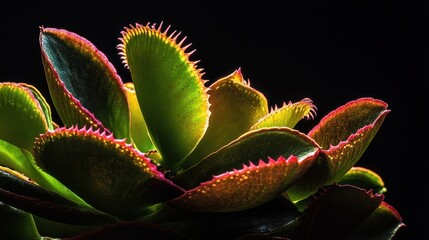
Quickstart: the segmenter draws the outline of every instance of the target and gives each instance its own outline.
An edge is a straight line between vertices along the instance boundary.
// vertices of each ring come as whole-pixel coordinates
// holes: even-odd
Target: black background
[[[0,19],[2,25],[0,41],[1,50],[0,81],[26,82],[35,85],[50,101],[40,59],[40,51],[38,43],[39,26],[63,28],[85,37],[107,56],[125,82],[130,80],[129,74],[120,61],[116,47],[123,27],[136,23],[162,22],[183,33],[196,51],[190,59],[202,61],[198,65],[205,69],[205,79],[211,82],[230,73],[240,67],[245,78],[250,80],[253,86],[267,96],[270,105],[280,105],[284,101],[297,101],[308,96],[318,108],[315,120],[304,120],[295,127],[304,132],[308,132],[325,115],[346,102],[362,97],[374,97],[387,102],[391,110],[378,133],[357,165],[371,168],[382,176],[388,190],[384,199],[400,212],[407,227],[401,230],[397,239],[425,239],[428,235],[424,223],[428,223],[427,165],[427,149],[423,147],[424,135],[422,123],[426,106],[422,102],[427,88],[423,84],[427,79],[429,42],[425,38],[429,23],[426,18],[427,10],[420,6],[402,2],[343,2],[321,1],[314,3],[303,1],[288,1],[280,5],[273,5],[266,2],[260,5],[233,7],[220,2],[186,6],[171,6],[164,2],[161,6],[128,6],[121,1],[107,10],[97,9],[85,9],[85,5],[73,6],[65,5],[54,10],[35,6],[2,7]]]

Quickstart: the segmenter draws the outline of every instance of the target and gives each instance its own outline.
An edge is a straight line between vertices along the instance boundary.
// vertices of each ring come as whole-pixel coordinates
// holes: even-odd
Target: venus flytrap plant
[[[83,37],[63,29],[40,28],[41,56],[52,101],[62,123],[52,121],[50,105],[35,87],[24,83],[0,82],[0,217],[12,221],[16,227],[0,230],[0,236],[25,239],[38,239],[45,237],[80,239],[126,238],[138,234],[157,239],[204,239],[211,237],[226,239],[314,239],[319,238],[342,239],[391,239],[403,225],[401,217],[394,208],[383,201],[385,188],[380,176],[368,169],[354,167],[379,129],[390,110],[384,101],[371,98],[360,98],[340,106],[325,117],[307,135],[293,128],[303,118],[312,119],[317,109],[309,98],[270,108],[264,95],[252,87],[240,69],[210,84],[203,77],[203,70],[197,67],[198,61],[192,61],[190,46],[180,34],[162,26],[137,24],[124,29],[118,48],[124,65],[130,70],[132,81],[124,83],[104,54]]]

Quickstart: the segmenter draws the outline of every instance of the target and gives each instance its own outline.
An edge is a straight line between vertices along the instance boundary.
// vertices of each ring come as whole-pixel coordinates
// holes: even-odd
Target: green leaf
[[[25,212],[5,204],[0,201],[0,224],[1,228],[0,233],[0,239],[26,240],[40,240],[41,238],[37,230],[32,217],[31,214]]]
[[[125,94],[122,81],[117,74],[115,69],[103,53],[98,50],[94,45],[87,40],[76,34],[62,29],[46,28],[42,28],[40,34],[40,44],[44,69],[48,84],[49,89],[53,102],[60,117],[64,124],[69,127],[77,125],[81,127],[86,126],[90,126],[104,130],[114,134],[115,138],[122,139],[127,138],[130,142],[130,119],[127,100]]]
[[[29,89],[19,84],[7,82],[5,83],[0,83],[0,139],[1,139],[26,150],[32,153],[34,140],[39,134],[44,133],[48,130],[48,124],[42,108],[38,101]]]
[[[383,201],[378,208],[371,214],[369,218],[354,231],[346,240],[357,240],[361,239],[370,240],[386,240],[395,239],[396,233],[406,225],[402,223],[402,219],[398,212],[391,206]]]
[[[287,193],[293,201],[301,200],[316,192],[319,187],[326,186],[335,183],[351,169],[361,157],[381,126],[386,116],[390,111],[385,109],[385,105],[381,101],[367,98],[362,98],[340,107],[322,119],[320,123],[309,133],[309,137],[314,137],[323,148],[326,148],[329,141],[332,144],[337,142],[337,145],[329,145],[329,149],[323,149],[317,161],[295,185],[288,189]],[[344,132],[354,132],[345,139],[339,138]],[[336,138],[343,139],[338,143]],[[374,117],[376,112],[378,117]]]
[[[125,90],[127,96],[131,117],[131,136],[136,146],[139,150],[143,152],[147,152],[155,149],[155,148],[149,135],[148,130],[139,105],[133,83],[129,82],[124,84]]]
[[[33,155],[27,151],[19,148],[0,139],[0,166],[4,166],[10,168],[23,174],[28,177],[34,181],[39,185],[49,190],[57,193],[64,197],[81,204],[85,204],[82,199],[81,199],[68,189],[64,185],[54,178],[48,174],[44,172],[35,164]]]
[[[53,132],[49,132],[43,135],[35,143],[35,158],[38,165],[43,169],[59,180],[91,205],[100,210],[121,218],[128,219],[137,217],[144,212],[144,208],[151,205],[177,197],[184,191],[165,178],[163,174],[158,171],[156,166],[143,154],[122,140],[115,140],[112,135],[106,136],[104,132],[73,128],[60,128]]]
[[[203,158],[234,140],[249,130],[252,125],[259,119],[268,113],[268,105],[265,96],[261,93],[250,87],[250,83],[244,80],[240,68],[231,74],[217,81],[211,85],[208,92],[209,96],[210,108],[211,116],[210,114],[209,125],[207,131],[203,138],[195,149],[185,161],[184,169],[194,165],[203,159]]]
[[[367,190],[371,190],[376,193],[385,193],[386,191],[383,180],[382,179],[379,175],[372,171],[368,169],[361,167],[352,167],[340,180],[339,178],[338,184],[348,184],[356,186]]]
[[[30,90],[34,97],[40,105],[41,108],[44,114],[49,130],[53,130],[55,128],[55,124],[52,120],[52,115],[51,110],[49,105],[44,97],[37,88],[31,85],[24,83],[18,83],[22,86]]]
[[[148,25],[144,26],[138,24],[122,31],[122,43],[118,46],[123,56],[124,63],[129,67],[139,103],[151,137],[157,149],[163,157],[165,166],[170,169],[175,170],[177,164],[190,154],[203,136],[207,128],[209,116],[209,106],[207,90],[202,79],[201,69],[197,69],[196,62],[192,62],[188,59],[192,52],[185,52],[188,46],[182,47],[185,38],[178,42],[179,34],[173,33],[168,35],[168,28],[162,32],[161,25],[157,28]]]
[[[316,239],[345,239],[379,207],[383,200],[383,195],[373,194],[364,190],[351,186],[343,185],[345,186],[333,185],[320,190],[314,197],[313,201],[305,212],[305,216],[301,225],[291,238],[294,239],[303,239],[307,240]]]
[[[315,113],[316,108],[313,104],[311,100],[307,98],[295,103],[289,102],[287,105],[285,102],[281,108],[276,107],[272,109],[270,113],[261,118],[256,124],[251,127],[252,130],[258,129],[266,127],[285,127],[294,128],[297,123],[303,118],[312,118]]]
[[[203,183],[199,186],[191,190],[172,202],[172,204],[191,211],[214,212],[226,212],[246,210],[263,204],[279,196],[307,170],[311,161],[312,155],[301,162],[294,156],[289,157],[287,160],[281,156],[276,160],[270,158],[267,164],[261,160],[258,165],[251,164],[248,166],[244,165],[240,170],[235,170],[216,176],[211,180]]]
[[[12,170],[0,166],[0,202],[4,203],[23,210],[32,214],[40,216],[49,219],[62,222],[83,225],[90,224],[109,223],[116,221],[110,216],[100,212],[92,208],[78,204],[60,196],[39,186],[32,182],[24,176]]]
[[[175,181],[188,190],[197,186],[202,182],[211,180],[214,176],[223,174],[234,169],[241,169],[243,164],[254,163],[259,163],[260,160],[268,160],[268,158],[278,159],[281,156],[288,158],[293,155],[298,158],[298,162],[305,163],[302,167],[309,167],[319,152],[319,147],[314,141],[298,131],[288,128],[265,128],[246,133],[236,140],[207,157],[197,165],[182,173]],[[303,161],[311,157],[312,161]]]

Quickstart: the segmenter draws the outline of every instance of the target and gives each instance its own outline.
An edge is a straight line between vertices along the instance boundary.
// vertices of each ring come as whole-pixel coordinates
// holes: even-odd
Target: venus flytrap
[[[318,238],[351,239],[363,238],[391,239],[403,225],[401,217],[394,208],[383,201],[385,188],[380,176],[368,169],[355,167],[389,112],[388,105],[379,99],[361,98],[344,104],[327,115],[307,134],[293,128],[303,118],[312,119],[317,109],[309,98],[270,108],[264,95],[252,87],[244,78],[240,69],[212,83],[203,79],[203,72],[190,57],[193,52],[180,34],[161,25],[136,25],[124,28],[118,47],[123,63],[130,70],[132,81],[124,83],[107,57],[88,40],[65,29],[40,28],[41,56],[52,101],[62,123],[52,121],[50,105],[35,87],[24,83],[0,82],[0,216],[22,226],[25,232],[15,228],[0,230],[0,236],[34,239],[45,237],[80,239],[127,237],[133,234],[149,234],[155,239],[204,239],[209,236],[225,239],[243,239],[255,237],[266,239],[314,239]],[[64,226],[63,232],[46,227],[45,220]]]

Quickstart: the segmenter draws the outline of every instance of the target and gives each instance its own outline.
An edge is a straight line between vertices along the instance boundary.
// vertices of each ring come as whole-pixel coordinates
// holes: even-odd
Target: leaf
[[[303,164],[302,168],[309,167],[319,152],[319,147],[314,141],[298,131],[288,128],[266,128],[246,133],[236,140],[207,157],[198,164],[188,170],[183,172],[174,181],[188,190],[197,186],[202,182],[211,180],[214,176],[223,174],[234,169],[241,169],[244,164],[253,163],[257,163],[261,160],[268,160],[268,158],[278,159],[281,156],[288,158],[292,155],[298,158],[298,162]]]
[[[330,185],[336,182],[354,166],[361,157],[381,126],[389,110],[385,110],[384,105],[380,101],[363,98],[349,103],[332,112],[326,117],[321,120],[320,124],[310,131],[309,136],[314,138],[324,148],[325,148],[329,138],[334,139],[330,142],[336,142],[336,138],[344,132],[349,132],[357,128],[357,130],[336,145],[331,145],[328,149],[322,149],[320,157],[316,162],[297,183],[286,192],[293,201],[301,200],[316,192],[319,187]],[[374,118],[374,111],[378,113],[378,116]],[[360,119],[353,119],[354,116]],[[350,122],[348,125],[343,122]],[[353,121],[355,125],[350,125]],[[338,128],[339,125],[344,127]],[[371,119],[370,123],[367,119]],[[358,111],[361,107],[361,112]],[[337,131],[342,133],[336,133]]]
[[[190,62],[189,57],[193,52],[185,52],[189,46],[182,47],[186,37],[178,42],[180,33],[174,32],[168,35],[169,28],[161,32],[162,24],[157,28],[153,25],[143,26],[138,24],[125,29],[122,33],[122,42],[119,46],[125,65],[129,68],[139,103],[151,137],[157,149],[163,157],[165,167],[174,170],[179,167],[175,165],[188,156],[202,138],[207,128],[209,116],[209,106],[207,90],[202,79],[201,69],[197,69],[196,62]]]
[[[212,180],[202,183],[197,187],[188,191],[177,199],[172,202],[172,204],[191,211],[214,212],[228,212],[246,210],[260,205],[279,196],[292,184],[297,180],[308,167],[308,161],[312,162],[311,156],[301,162],[294,156],[290,156],[287,160],[281,156],[276,160],[270,158],[267,164],[261,160],[256,166],[252,163],[248,166],[244,165],[240,170],[235,170],[216,176]]]
[[[169,180],[165,179],[163,174],[157,170],[156,166],[143,154],[121,140],[115,140],[112,135],[106,136],[104,132],[73,128],[62,128],[49,132],[37,139],[35,147],[35,158],[38,165],[43,169],[59,180],[70,189],[91,205],[100,210],[121,218],[130,219],[139,216],[147,206],[174,198],[179,196],[183,191]]]
[[[381,177],[377,174],[369,169],[368,169],[361,167],[352,167],[338,182],[338,184],[343,184],[341,185],[348,184],[368,190],[372,190],[375,193],[384,193],[387,191],[384,185],[384,183]]]
[[[313,104],[311,100],[307,98],[295,103],[289,102],[288,104],[284,103],[282,107],[278,108],[276,105],[274,109],[271,109],[271,112],[263,117],[264,118],[259,119],[257,123],[251,127],[251,131],[252,130],[258,129],[266,127],[285,127],[294,128],[297,123],[304,117],[309,118],[313,118],[313,115],[315,115],[315,110],[317,109]]]
[[[278,197],[260,206],[247,210],[236,212],[206,213],[188,212],[182,212],[181,219],[176,222],[164,224],[170,228],[184,235],[189,236],[193,239],[235,239],[245,235],[255,235],[259,236],[266,235],[286,234],[293,231],[300,220],[302,213],[297,210],[293,203],[282,197]]]
[[[398,212],[394,208],[388,204],[383,201],[378,208],[371,214],[369,218],[354,231],[347,239],[350,240],[366,239],[367,240],[388,240],[392,239],[396,236],[397,232],[405,226],[402,221],[402,219]]]
[[[41,28],[40,37],[40,46],[42,54],[42,59],[49,90],[54,104],[63,123],[68,127],[77,125],[81,127],[86,126],[88,127],[99,128],[114,134],[115,138],[122,139],[126,138],[130,140],[130,135],[129,127],[130,123],[128,106],[122,82],[115,69],[103,53],[87,40],[76,34],[65,30],[52,28]]]
[[[29,152],[23,149],[17,147],[2,140],[0,140],[0,166],[4,166],[10,168],[23,174],[28,177],[34,181],[39,185],[49,190],[57,193],[64,197],[81,204],[86,204],[81,199],[68,189],[64,185],[54,178],[48,174],[44,172],[35,164],[33,155]]]
[[[5,204],[0,201],[0,226],[2,226],[0,233],[0,239],[40,239],[40,236],[34,223],[33,218],[30,214]]]
[[[356,133],[360,129],[369,125],[373,125],[380,116],[390,112],[390,110],[386,110],[387,104],[380,100],[369,98],[361,98],[350,102],[349,102],[333,111],[321,119],[320,123],[311,130],[308,134],[313,139],[324,149],[328,149],[339,144],[343,141],[347,140],[350,136]]]
[[[250,87],[250,82],[244,81],[240,68],[231,74],[217,81],[211,85],[208,92],[209,96],[210,108],[211,113],[207,130],[203,138],[192,153],[185,161],[183,168],[191,167],[203,159],[203,158],[234,140],[249,130],[252,125],[260,118],[268,113],[268,105],[265,96],[261,93]]]
[[[33,214],[49,219],[62,222],[82,225],[86,225],[103,223],[107,223],[115,221],[112,217],[89,207],[75,203],[53,192],[47,190],[31,182],[24,176],[12,170],[0,166],[0,202],[7,204]]]
[[[42,107],[29,89],[19,84],[7,82],[5,83],[0,83],[0,139],[1,139],[26,150],[32,153],[33,149],[33,143],[36,137],[48,130],[48,125]]]
[[[26,88],[31,91],[32,94],[39,104],[44,114],[45,119],[49,130],[53,130],[55,128],[55,124],[52,120],[52,115],[51,110],[49,105],[44,97],[37,88],[31,85],[24,83],[20,83],[18,84]]]
[[[129,82],[124,84],[125,90],[126,95],[128,100],[131,117],[131,136],[136,146],[140,151],[145,152],[155,149],[151,139],[148,133],[147,126],[145,122],[138,102],[133,83]]]
[[[344,186],[334,185],[320,190],[315,196],[313,201],[304,213],[305,217],[299,229],[290,237],[293,239],[303,239],[307,240],[316,239],[344,239],[348,236],[376,210],[383,201],[383,195],[374,194],[352,186]]]
[[[17,240],[40,239],[40,236],[37,230],[32,217],[31,214],[25,212],[5,204],[0,201],[0,226],[2,226],[0,232],[0,239],[12,239]]]

